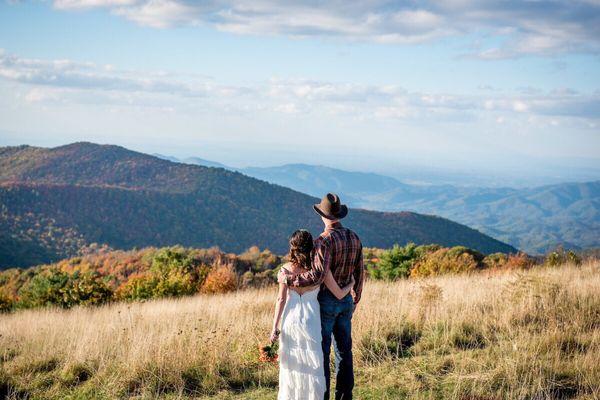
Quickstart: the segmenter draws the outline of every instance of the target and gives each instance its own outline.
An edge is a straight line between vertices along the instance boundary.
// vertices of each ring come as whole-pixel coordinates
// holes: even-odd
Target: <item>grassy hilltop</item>
[[[600,395],[600,261],[588,261],[582,266],[542,267],[506,273],[486,273],[403,280],[391,283],[369,280],[354,319],[355,362],[357,370],[356,399],[598,399]],[[0,393],[12,398],[69,399],[161,398],[168,399],[205,398],[228,399],[276,399],[277,365],[258,363],[257,346],[267,340],[276,290],[271,286],[219,295],[204,294],[176,299],[163,299],[139,303],[118,303],[97,307],[77,307],[71,310],[35,309],[0,315]]]

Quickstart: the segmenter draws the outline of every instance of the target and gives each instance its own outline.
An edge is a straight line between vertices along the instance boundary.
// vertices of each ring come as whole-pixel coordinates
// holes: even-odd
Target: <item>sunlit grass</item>
[[[600,398],[600,262],[593,262],[580,267],[568,266],[492,275],[449,276],[420,280],[405,280],[394,283],[368,282],[354,319],[354,341],[357,376],[356,399],[556,399],[563,398],[586,399]],[[274,287],[220,295],[203,295],[138,303],[122,303],[93,308],[28,310],[0,316],[0,396],[10,391],[13,398],[169,398],[276,399],[277,366],[257,362],[257,347],[267,339],[276,291]]]

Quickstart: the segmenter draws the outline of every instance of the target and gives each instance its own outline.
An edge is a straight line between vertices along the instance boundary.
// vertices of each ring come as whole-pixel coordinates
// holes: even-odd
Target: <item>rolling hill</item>
[[[76,143],[51,149],[26,146],[0,148],[0,266],[23,266],[52,261],[74,254],[82,246],[93,243],[106,244],[114,248],[178,245],[202,247],[218,246],[227,251],[240,252],[254,244],[281,253],[287,251],[287,237],[295,228],[306,227],[316,234],[321,230],[320,222],[310,207],[319,199],[286,188],[223,169],[176,163],[116,146],[87,143]],[[464,245],[485,253],[498,252],[516,252],[514,248],[468,227],[443,218],[409,212],[381,212],[353,209],[345,223],[359,233],[366,246],[388,247],[395,243],[436,243],[447,246]]]
[[[313,195],[318,195],[327,187],[333,187],[354,207],[391,211],[405,210],[438,215],[472,227],[530,253],[543,253],[560,245],[570,248],[585,248],[600,247],[600,181],[580,183],[565,183],[524,189],[506,188],[462,187],[447,185],[412,185],[403,183],[393,178],[376,174],[346,171],[328,167],[299,164],[291,164],[276,167],[260,168],[246,168],[239,171],[251,176]]]

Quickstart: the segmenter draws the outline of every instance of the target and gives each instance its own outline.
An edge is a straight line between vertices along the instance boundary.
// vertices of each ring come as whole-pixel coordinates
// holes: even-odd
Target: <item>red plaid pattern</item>
[[[326,270],[330,269],[334,278],[341,288],[350,283],[353,274],[356,282],[352,292],[355,305],[360,301],[365,276],[363,263],[362,244],[355,232],[343,227],[339,222],[330,226],[316,239],[312,269],[304,273],[287,277],[286,282],[289,286],[304,287],[322,284]]]

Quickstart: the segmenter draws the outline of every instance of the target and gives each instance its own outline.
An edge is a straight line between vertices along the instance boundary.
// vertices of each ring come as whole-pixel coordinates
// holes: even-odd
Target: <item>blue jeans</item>
[[[353,363],[351,329],[351,321],[354,308],[352,296],[348,295],[339,301],[329,290],[323,287],[318,295],[320,306],[322,333],[322,344],[324,359],[324,365],[326,384],[325,400],[330,400],[330,358],[332,339],[332,334],[335,341],[335,351],[337,371],[336,379],[335,400],[351,400],[354,383]]]

